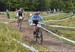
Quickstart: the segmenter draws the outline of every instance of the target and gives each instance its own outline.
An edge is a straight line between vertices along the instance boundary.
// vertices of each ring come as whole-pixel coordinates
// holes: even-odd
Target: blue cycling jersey
[[[42,20],[43,17],[41,16],[33,16],[32,15],[31,20]]]
[[[39,15],[37,16],[33,15],[35,16],[31,16],[29,20],[30,24],[32,22],[33,24],[33,20],[37,20],[42,23],[45,23],[43,17]]]

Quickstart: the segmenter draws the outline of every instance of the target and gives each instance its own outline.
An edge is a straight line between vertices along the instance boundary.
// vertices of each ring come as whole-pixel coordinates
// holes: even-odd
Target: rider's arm
[[[33,21],[33,17],[32,15],[28,21],[30,25],[33,23],[32,19]]]
[[[44,18],[41,16],[40,17],[40,22],[41,24],[45,24]]]
[[[25,11],[22,12],[22,16],[24,19],[25,15]]]
[[[19,15],[17,10],[16,13],[17,18]]]

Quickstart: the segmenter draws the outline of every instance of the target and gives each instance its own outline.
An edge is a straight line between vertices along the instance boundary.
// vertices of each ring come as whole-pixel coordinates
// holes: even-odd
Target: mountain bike
[[[20,17],[18,19],[18,27],[21,32],[22,27],[22,23],[23,19],[24,18]]]
[[[35,30],[36,28],[35,32],[33,32],[34,37],[35,41],[41,44],[43,43],[43,39],[42,28],[41,30],[40,26],[36,25],[38,26],[35,26]]]

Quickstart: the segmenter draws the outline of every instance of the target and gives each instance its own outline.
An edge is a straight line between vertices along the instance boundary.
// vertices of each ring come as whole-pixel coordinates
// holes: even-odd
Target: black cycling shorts
[[[36,27],[39,21],[37,20],[33,20],[33,25],[34,23]]]

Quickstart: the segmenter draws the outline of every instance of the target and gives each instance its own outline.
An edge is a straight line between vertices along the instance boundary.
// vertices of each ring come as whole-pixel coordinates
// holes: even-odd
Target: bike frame
[[[22,19],[18,19],[18,26],[20,31],[21,31]]]
[[[40,38],[41,40],[40,41],[42,45],[43,39],[42,32],[40,28],[41,27],[40,23],[39,25],[35,26],[35,30],[36,34],[35,33],[36,43]],[[41,33],[40,36],[39,38],[39,33]]]

